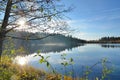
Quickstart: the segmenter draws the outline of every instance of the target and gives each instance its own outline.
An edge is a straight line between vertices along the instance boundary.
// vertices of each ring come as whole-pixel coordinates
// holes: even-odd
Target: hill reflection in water
[[[26,35],[28,35],[26,36],[31,35],[30,37],[31,39],[42,38],[39,40],[40,39],[36,40],[30,40],[14,39],[13,41],[15,45],[15,48],[20,49],[18,48],[23,47],[23,49],[27,51],[28,55],[30,53],[32,53],[38,52],[38,50],[43,53],[54,52],[58,52],[63,51],[67,49],[68,49],[68,50],[73,48],[74,47],[81,46],[85,45],[83,43],[87,42],[86,41],[81,39],[75,38],[71,36],[67,35],[66,36],[61,34],[56,34],[40,33],[35,33],[21,32],[22,31],[14,33],[14,36],[25,37]],[[3,43],[6,43],[10,40],[6,38],[6,41]],[[9,35],[13,35],[12,31],[10,34],[9,32]],[[25,54],[24,52],[23,55]],[[48,36],[49,35],[51,36]],[[43,38],[44,37],[46,38]]]
[[[44,53],[55,52],[59,52],[63,51],[67,49],[67,50],[71,50],[73,48],[80,46],[84,46],[84,43],[74,44],[70,44],[56,43],[48,43],[44,44],[32,44],[24,45],[24,47],[28,52],[33,53],[38,52],[36,51],[40,50],[40,52]]]

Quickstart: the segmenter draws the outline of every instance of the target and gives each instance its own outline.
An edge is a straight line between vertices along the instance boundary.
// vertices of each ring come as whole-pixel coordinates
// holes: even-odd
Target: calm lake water
[[[68,73],[66,74],[70,74],[70,72],[72,72],[74,73],[70,75],[73,77],[80,77],[84,75],[85,70],[87,70],[86,66],[92,67],[91,70],[91,72],[89,76],[90,80],[93,80],[97,75],[97,77],[101,77],[102,69],[102,65],[101,63],[95,64],[100,61],[101,61],[101,60],[106,58],[109,62],[106,63],[109,68],[113,67],[113,72],[107,76],[109,78],[105,80],[108,80],[110,77],[110,80],[120,80],[120,44],[86,44],[84,45],[68,49],[64,49],[63,51],[60,51],[59,47],[58,50],[59,52],[55,51],[57,52],[52,52],[42,53],[40,54],[46,57],[47,56],[51,56],[47,59],[54,69],[56,69],[58,73],[65,74]],[[50,71],[51,70],[47,68],[45,64],[40,64],[39,62],[40,58],[39,56],[35,57],[33,57],[36,53],[33,54],[25,56],[27,63],[28,64],[36,68],[45,69],[46,71]],[[61,64],[63,61],[61,58],[61,55],[65,53],[66,54],[68,54],[64,57],[66,57],[66,61],[67,61],[71,58],[73,58],[74,62],[73,66],[70,66],[72,65],[66,67],[66,69]],[[65,73],[65,69],[66,71],[66,73]],[[93,65],[96,64],[95,66]]]

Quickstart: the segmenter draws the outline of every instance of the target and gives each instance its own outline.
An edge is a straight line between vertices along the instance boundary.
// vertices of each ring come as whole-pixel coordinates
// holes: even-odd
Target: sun
[[[17,24],[20,26],[22,26],[26,25],[26,19],[25,18],[21,18],[17,20]]]
[[[18,23],[18,25],[23,26],[25,25],[25,21],[23,20],[19,20]]]

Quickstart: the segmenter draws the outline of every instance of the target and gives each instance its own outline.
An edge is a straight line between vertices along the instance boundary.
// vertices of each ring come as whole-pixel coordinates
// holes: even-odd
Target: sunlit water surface
[[[112,73],[108,75],[108,79],[113,80],[120,80],[120,44],[101,44],[103,45],[99,44],[85,44],[87,45],[75,47],[71,49],[66,49],[63,51],[59,52],[55,52],[41,53],[41,55],[45,56],[43,57],[50,56],[47,60],[58,73],[71,75],[73,77],[81,77],[83,76],[87,66],[92,67],[91,70],[91,74],[90,72],[89,77],[91,80],[95,78],[96,77],[101,77],[102,70],[102,66],[99,62],[99,64],[96,64],[98,62],[102,60],[100,59],[105,59],[105,58],[111,63],[106,63],[107,65],[108,66],[113,68],[113,72]],[[50,68],[47,68],[45,64],[40,64],[39,59],[40,61],[40,57],[39,56],[33,57],[33,56],[37,54],[35,52],[34,54],[28,55],[24,57],[27,61],[27,64],[33,66],[33,67],[43,69],[47,71],[50,71]],[[66,68],[62,65],[61,64],[63,61],[61,57],[62,54],[68,54],[65,56],[67,61],[71,58],[73,58],[74,63],[71,67],[71,65],[66,67]],[[97,65],[93,66],[95,64]]]

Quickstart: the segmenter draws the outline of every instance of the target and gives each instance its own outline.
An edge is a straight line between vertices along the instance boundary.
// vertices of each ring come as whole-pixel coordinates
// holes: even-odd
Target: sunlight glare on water
[[[20,65],[22,65],[22,66],[27,64],[27,59],[24,57],[19,57],[21,56],[15,58],[15,62]]]

